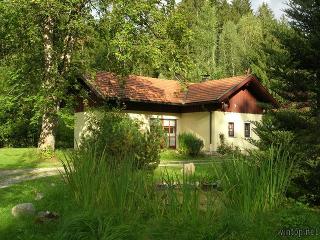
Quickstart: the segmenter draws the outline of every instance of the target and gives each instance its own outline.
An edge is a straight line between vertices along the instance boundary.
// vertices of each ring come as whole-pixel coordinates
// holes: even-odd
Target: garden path
[[[23,169],[1,170],[0,168],[0,189],[8,187],[14,184],[29,180],[51,176],[57,175],[64,171],[63,167],[52,167],[50,168],[33,168]],[[163,161],[165,162],[160,162],[159,167],[180,167],[184,165],[185,164],[193,162],[197,165],[200,164],[209,164],[213,162],[211,161]]]
[[[0,170],[0,188],[5,188],[17,183],[29,180],[45,177],[57,175],[64,171],[63,167],[53,167],[51,168],[34,168],[22,169],[4,170]]]

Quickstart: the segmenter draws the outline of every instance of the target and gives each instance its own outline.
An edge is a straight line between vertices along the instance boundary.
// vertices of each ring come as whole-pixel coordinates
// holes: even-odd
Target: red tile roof
[[[117,98],[126,99],[132,101],[148,102],[172,104],[178,105],[213,101],[217,101],[228,92],[231,92],[249,79],[254,78],[250,75],[233,77],[217,80],[210,80],[199,83],[191,83],[184,89],[178,81],[172,80],[166,80],[155,78],[131,75],[124,79],[123,87],[121,87],[121,79],[117,78],[117,76],[108,72],[98,72],[93,80],[91,81],[87,78],[86,82],[101,96],[106,99],[111,98]]]
[[[185,103],[206,102],[219,99],[226,93],[230,91],[248,78],[248,76],[236,76],[238,77],[233,77],[217,80],[211,80],[199,83],[191,84],[188,88],[188,90],[186,98]]]

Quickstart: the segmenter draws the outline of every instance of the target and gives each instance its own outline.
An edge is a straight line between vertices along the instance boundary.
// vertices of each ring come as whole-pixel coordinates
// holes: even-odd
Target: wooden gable
[[[257,98],[247,89],[244,89],[239,91],[229,99],[228,107],[227,107],[225,111],[230,112],[244,113],[261,114],[263,113],[263,110],[261,106],[259,106]]]

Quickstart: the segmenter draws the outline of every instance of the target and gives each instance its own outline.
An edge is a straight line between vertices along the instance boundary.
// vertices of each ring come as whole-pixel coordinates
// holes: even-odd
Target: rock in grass
[[[187,163],[189,164],[185,164],[183,165],[183,169],[181,169],[181,173],[183,173],[187,175],[193,175],[195,172],[195,167],[194,163]]]
[[[33,216],[35,213],[35,208],[33,204],[31,203],[22,203],[17,205],[12,208],[11,212],[14,217],[29,216]]]
[[[42,199],[44,196],[44,194],[40,192],[37,192],[36,195],[35,200],[37,200],[37,201]]]
[[[59,218],[59,214],[55,212],[45,211],[42,211],[38,212],[38,213],[36,217],[36,220],[34,220],[38,223],[44,223],[50,221],[55,220]]]

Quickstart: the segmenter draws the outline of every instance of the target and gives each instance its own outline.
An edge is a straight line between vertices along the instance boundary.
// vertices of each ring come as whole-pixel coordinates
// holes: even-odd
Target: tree
[[[230,21],[223,26],[223,29],[220,35],[219,42],[219,65],[223,70],[225,75],[228,76],[235,76],[240,71],[241,67],[241,58],[239,50],[240,50],[241,46],[240,40],[238,36],[237,29],[237,25]]]
[[[274,21],[275,20],[274,15],[271,8],[269,6],[266,2],[263,2],[258,9],[257,13],[257,17],[265,22],[269,21],[270,22]]]
[[[235,0],[231,1],[225,0],[210,0],[215,7],[217,8],[218,22],[218,28],[220,33],[222,29],[224,24],[225,24],[229,21],[231,21],[237,24],[241,17],[253,13],[250,1],[248,0]]]
[[[317,116],[317,120],[320,124],[320,48],[319,50],[320,42],[320,28],[319,24],[320,20],[320,2],[315,0],[308,1],[296,0],[291,0],[287,3],[289,8],[285,10],[286,14],[290,17],[290,25],[294,28],[295,32],[288,36],[286,43],[288,44],[293,60],[291,63],[291,71],[288,71],[288,81],[286,85],[289,91],[296,93],[301,92],[295,96],[302,97],[308,102],[308,104],[313,110],[313,114]]]
[[[184,1],[182,6],[182,10],[183,14],[187,17],[191,32],[192,36],[188,45],[188,50],[187,55],[190,59],[192,65],[188,72],[187,77],[189,81],[200,81],[204,75],[209,75],[212,77],[216,75],[216,59],[217,37],[217,16],[215,6],[211,4],[208,0],[203,1],[192,4],[189,3],[193,1]]]
[[[288,4],[289,8],[286,11],[289,17],[289,21],[284,19],[276,25],[273,21],[263,21],[264,28],[268,29],[272,34],[264,42],[264,52],[269,55],[268,60],[270,65],[268,73],[274,80],[272,88],[281,98],[285,107],[276,111],[272,111],[264,116],[262,124],[258,125],[257,132],[261,139],[260,144],[267,146],[275,142],[275,138],[280,144],[290,143],[286,149],[292,154],[296,154],[299,156],[293,181],[293,186],[289,191],[289,196],[311,204],[320,205],[320,190],[319,186],[320,170],[320,164],[319,157],[320,153],[319,128],[320,121],[319,108],[319,66],[320,62],[319,57],[320,53],[319,46],[320,27],[318,25],[320,18],[320,3],[317,1],[311,1],[291,0]],[[269,14],[260,14],[261,19],[266,19],[270,18]],[[276,37],[276,41],[271,40]]]
[[[273,95],[277,98],[278,101],[283,101],[283,96],[281,96],[281,84],[286,67],[287,63],[291,61],[290,58],[290,54],[288,49],[282,41],[282,36],[291,31],[289,26],[286,21],[279,20],[275,19],[274,15],[267,3],[263,3],[260,7],[257,12],[257,17],[261,23],[262,31],[262,41],[259,48],[262,55],[261,59],[264,59],[264,63],[259,65],[261,66],[254,71],[260,78],[266,87],[271,90]],[[252,67],[253,71],[256,68]]]
[[[112,8],[104,7],[101,13],[101,18],[98,23],[99,45],[95,52],[97,61],[95,61],[94,67],[98,69],[110,71],[123,75],[131,73],[156,77],[169,77],[184,76],[187,68],[188,70],[188,58],[186,58],[187,47],[190,37],[190,30],[188,27],[186,17],[177,10],[173,1],[150,1],[141,0],[137,1],[118,1],[112,4]]]
[[[91,1],[86,0],[64,1],[55,1],[51,0],[45,1],[35,0],[31,1],[21,0],[16,1],[6,1],[1,3],[1,7],[4,11],[3,16],[7,19],[6,24],[1,30],[1,35],[3,35],[5,40],[1,47],[2,54],[13,61],[20,62],[17,68],[23,70],[26,78],[25,82],[36,87],[39,91],[37,99],[37,103],[40,107],[42,118],[41,130],[38,145],[40,149],[55,149],[55,131],[57,120],[57,114],[68,84],[67,80],[72,60],[72,55],[77,48],[85,43],[85,37],[86,28],[92,19],[90,5]],[[32,75],[33,79],[27,77],[28,73]]]
[[[252,14],[252,9],[251,5],[250,0],[233,0],[231,4],[231,16],[233,21],[235,22],[239,21],[241,17],[246,16],[244,15]]]

